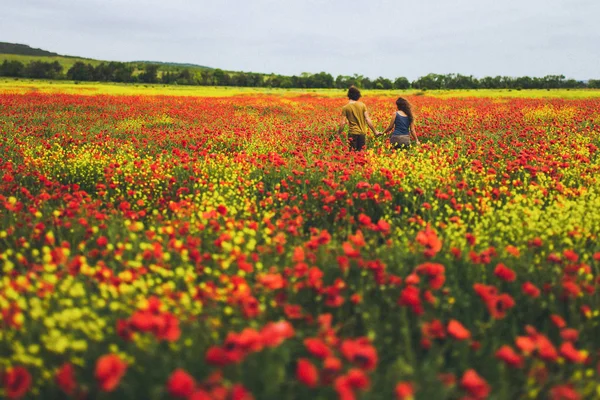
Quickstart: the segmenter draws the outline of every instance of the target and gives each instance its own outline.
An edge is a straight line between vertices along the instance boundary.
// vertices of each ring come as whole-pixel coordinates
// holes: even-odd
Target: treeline
[[[429,74],[412,82],[411,86],[416,89],[426,89],[430,90],[443,89],[530,89],[577,88],[600,88],[600,80],[589,80],[587,83],[573,79],[566,79],[564,75],[549,75],[541,78],[525,76],[523,77],[514,77],[502,76],[478,78],[457,74]]]
[[[231,72],[218,69],[194,69],[186,68],[162,71],[158,64],[144,64],[142,70],[129,63],[115,62],[104,62],[95,66],[78,61],[64,73],[62,65],[58,62],[33,61],[26,65],[18,61],[5,60],[0,66],[0,76],[42,79],[65,79],[77,81],[119,82],[130,83],[154,83],[186,85],[255,87],[292,88],[335,88],[344,89],[352,85],[365,89],[412,89],[431,90],[456,89],[545,89],[568,88],[600,88],[600,80],[579,81],[572,79],[566,79],[564,75],[549,75],[541,78],[533,77],[512,77],[502,76],[478,78],[457,74],[429,74],[410,82],[406,77],[399,77],[393,80],[381,77],[373,80],[358,74],[351,76],[338,75],[335,79],[330,73],[322,72],[314,74],[304,73],[298,76],[287,76],[275,74],[264,74],[248,72]]]

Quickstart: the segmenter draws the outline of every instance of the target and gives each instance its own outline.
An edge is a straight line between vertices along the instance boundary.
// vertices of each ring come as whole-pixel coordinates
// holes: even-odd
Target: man
[[[359,89],[353,86],[351,86],[348,91],[349,102],[342,109],[342,119],[339,127],[338,134],[341,134],[348,123],[349,127],[349,137],[350,149],[354,151],[360,151],[364,148],[366,140],[367,128],[370,128],[373,133],[377,135],[379,134],[371,121],[365,104],[359,101],[361,94]]]

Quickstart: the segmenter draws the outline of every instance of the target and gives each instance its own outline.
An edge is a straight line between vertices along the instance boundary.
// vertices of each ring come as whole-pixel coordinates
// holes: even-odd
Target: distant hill
[[[8,43],[4,42],[0,42],[0,54],[13,54],[17,55],[38,56],[60,56],[58,53],[51,52],[37,48],[33,48],[27,45],[22,44]]]
[[[96,66],[104,62],[107,63],[111,61],[91,59],[82,57],[64,55],[36,48],[23,44],[0,42],[0,63],[5,60],[12,61],[19,61],[25,63],[37,60],[48,61],[52,62],[57,61],[62,65],[66,72],[75,62],[79,61]],[[213,68],[208,67],[191,63],[179,63],[151,61],[130,61],[125,63],[134,66],[139,69],[143,69],[145,64],[155,64],[160,65],[162,71],[169,71],[184,68],[189,68],[193,70],[198,70],[207,69],[212,70]]]
[[[209,67],[191,63],[182,63],[170,62],[150,61],[144,60],[141,60],[137,61],[131,61],[130,63],[134,64],[138,63],[149,64],[155,64],[168,67],[188,68],[211,69],[215,69],[210,67]]]

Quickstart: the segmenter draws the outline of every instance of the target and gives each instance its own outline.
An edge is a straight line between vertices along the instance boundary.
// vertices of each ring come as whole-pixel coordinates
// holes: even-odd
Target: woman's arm
[[[420,144],[419,140],[416,134],[414,122],[411,124],[409,132],[411,139],[413,139],[414,140],[416,144]]]
[[[396,114],[395,112],[392,118],[390,123],[383,133],[384,134],[386,134],[393,130],[395,128],[395,124]]]

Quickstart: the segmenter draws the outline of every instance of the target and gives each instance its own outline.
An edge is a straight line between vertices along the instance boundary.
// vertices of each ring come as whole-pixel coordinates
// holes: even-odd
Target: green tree
[[[419,78],[412,83],[412,87],[419,89],[426,89],[431,90],[442,89],[445,85],[444,76],[432,73]]]
[[[283,88],[292,88],[293,86],[293,85],[291,77],[286,76],[282,76],[281,79],[280,87]]]
[[[358,81],[355,77],[349,76],[340,75],[336,77],[335,82],[335,87],[339,89],[346,89],[353,85],[358,85]]]
[[[600,89],[600,80],[594,79],[590,79],[587,84],[588,88],[595,88]]]
[[[324,72],[320,72],[311,76],[311,87],[318,88],[333,88],[334,86],[334,79],[332,75],[328,73]]]
[[[213,71],[211,70],[205,69],[207,70],[202,70],[200,73],[200,85],[209,86],[209,85],[213,85],[213,79],[214,79],[213,75]]]
[[[43,79],[60,79],[63,67],[56,61],[51,63],[42,61],[31,61],[28,65],[25,70],[25,76],[30,78]]]
[[[0,76],[15,77],[20,77],[24,76],[25,72],[25,68],[24,64],[19,61],[14,60],[8,61],[10,60],[5,60],[0,67]]]
[[[501,79],[503,79],[499,76],[493,77],[488,76],[481,79],[480,80],[480,87],[482,88],[491,89],[500,88],[501,86]]]
[[[218,68],[213,71],[213,84],[219,86],[225,86],[226,84],[226,78],[228,75],[222,70]]]
[[[137,80],[133,75],[134,71],[134,67],[125,63],[116,63],[115,67],[114,65],[113,77],[112,77],[115,82],[134,82]]]
[[[396,89],[402,89],[400,90],[408,89],[410,88],[410,84],[409,80],[405,77],[399,77],[394,81],[393,88]]]
[[[360,87],[366,89],[372,89],[374,86],[373,82],[367,77],[362,77],[362,79],[360,81]]]
[[[182,85],[194,85],[195,81],[194,77],[190,70],[187,68],[185,68],[177,74],[176,79],[176,83]]]
[[[443,88],[448,89],[475,89],[479,87],[479,81],[472,76],[466,76],[459,74],[449,74],[443,76]]]
[[[390,79],[379,77],[373,82],[374,88],[379,89],[384,89],[388,90],[393,88],[393,85]]]
[[[247,74],[243,72],[237,72],[232,78],[234,86],[242,87],[246,87],[249,86],[248,74]]]
[[[146,63],[144,72],[139,76],[140,81],[146,83],[157,83],[158,81],[158,72],[159,66],[155,64],[147,64]]]
[[[557,88],[561,87],[565,79],[565,75],[548,75],[542,78],[542,82],[543,88]]]
[[[86,64],[78,60],[67,72],[67,79],[77,81],[89,81],[94,80],[94,67],[90,64]]]

